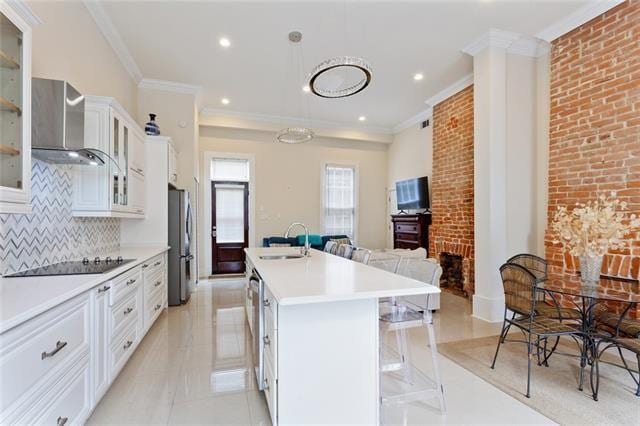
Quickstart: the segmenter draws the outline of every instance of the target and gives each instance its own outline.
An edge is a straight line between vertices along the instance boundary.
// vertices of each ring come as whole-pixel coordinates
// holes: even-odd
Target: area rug
[[[439,344],[438,348],[440,353],[474,374],[556,422],[563,425],[583,424],[640,424],[640,398],[635,396],[635,384],[627,371],[607,363],[619,361],[615,349],[603,359],[600,365],[600,379],[599,401],[593,401],[589,383],[589,369],[585,368],[585,385],[583,393],[578,390],[579,376],[579,359],[571,357],[555,354],[549,359],[549,367],[539,366],[532,361],[531,398],[526,398],[527,362],[526,344],[516,342],[507,342],[501,346],[495,369],[490,368],[497,342],[499,336],[494,336]],[[578,354],[577,346],[571,339],[561,338],[569,340],[560,344],[558,350],[567,354]],[[514,339],[523,338],[510,333],[509,338]]]

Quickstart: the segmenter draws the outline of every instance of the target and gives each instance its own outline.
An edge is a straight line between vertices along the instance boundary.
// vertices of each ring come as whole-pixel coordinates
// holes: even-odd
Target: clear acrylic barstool
[[[381,335],[380,356],[380,367],[382,404],[406,403],[419,400],[437,399],[442,415],[446,410],[434,330],[432,312],[427,309],[422,313],[415,310],[401,303],[397,303],[396,299],[392,298],[389,302],[380,305],[380,331]],[[407,330],[416,327],[425,327],[431,353],[433,370],[433,380],[412,366],[407,336]],[[390,346],[386,345],[384,337],[390,332],[394,332],[397,354]],[[429,297],[427,294],[427,307]],[[389,358],[395,358],[391,362]]]

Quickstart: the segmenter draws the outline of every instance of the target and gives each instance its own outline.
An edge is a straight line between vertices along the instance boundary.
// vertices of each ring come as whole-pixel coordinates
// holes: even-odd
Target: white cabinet
[[[0,213],[27,213],[31,212],[30,199],[31,173],[31,65],[32,31],[26,20],[5,1],[0,1]]]
[[[92,291],[92,343],[91,352],[92,374],[92,405],[96,404],[106,392],[110,384],[109,365],[109,360],[108,356],[110,337],[109,330],[108,317],[110,313],[109,306],[109,291],[111,288],[111,282],[107,282]]]
[[[73,216],[140,218],[144,216],[145,208],[145,163],[144,134],[132,118],[113,98],[93,96],[85,96],[85,147],[99,150],[110,155],[106,165],[96,167],[74,166],[73,204]]]
[[[171,142],[168,145],[168,183],[176,187],[177,187],[178,174],[177,169],[177,153],[174,147]]]
[[[166,254],[162,253],[108,281],[103,283],[0,335],[0,424],[83,424],[97,405],[137,347],[142,338],[166,306]]]

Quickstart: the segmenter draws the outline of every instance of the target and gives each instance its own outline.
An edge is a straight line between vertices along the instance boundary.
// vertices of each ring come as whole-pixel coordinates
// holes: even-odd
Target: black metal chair
[[[536,277],[537,283],[543,282],[547,280],[548,264],[546,260],[538,256],[532,254],[522,253],[511,257],[506,262],[520,265],[527,269]],[[548,303],[544,292],[539,292],[538,297],[538,302],[543,302],[537,304],[536,313],[542,315],[555,319],[572,320],[578,321],[582,319],[580,312],[576,309],[552,306]]]
[[[609,349],[615,347],[618,351],[624,367],[630,374],[636,385],[636,396],[640,397],[640,338],[612,337],[605,337],[600,340],[597,345],[595,351],[595,355],[591,365],[591,383],[594,400],[598,401],[599,381],[599,364],[601,356]],[[623,348],[635,354],[637,359],[638,371],[634,371],[630,366],[622,353]],[[606,345],[603,349],[599,349],[602,344]]]
[[[523,266],[512,263],[505,263],[500,269],[504,289],[505,305],[503,325],[492,364],[490,368],[494,369],[501,344],[505,343],[506,336],[511,326],[515,327],[523,333],[526,339],[525,341],[519,341],[527,344],[528,364],[526,398],[530,397],[531,362],[534,346],[539,357],[540,351],[544,349],[546,362],[546,342],[549,337],[569,336],[582,335],[582,333],[573,326],[563,323],[561,319],[556,319],[536,314],[536,305],[539,299],[538,279],[533,273]],[[540,347],[540,341],[545,342],[545,349]],[[559,308],[556,303],[557,314],[560,318]],[[581,378],[584,369],[581,364]],[[509,311],[513,312],[513,315],[509,316]],[[584,354],[580,354],[583,360]]]

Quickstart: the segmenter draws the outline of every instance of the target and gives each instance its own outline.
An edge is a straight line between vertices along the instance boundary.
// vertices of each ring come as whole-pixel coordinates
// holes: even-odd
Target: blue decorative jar
[[[155,122],[156,114],[151,113],[149,114],[150,118],[150,121],[146,123],[145,128],[145,132],[147,135],[151,135],[156,136],[160,135],[160,129],[157,123]]]

